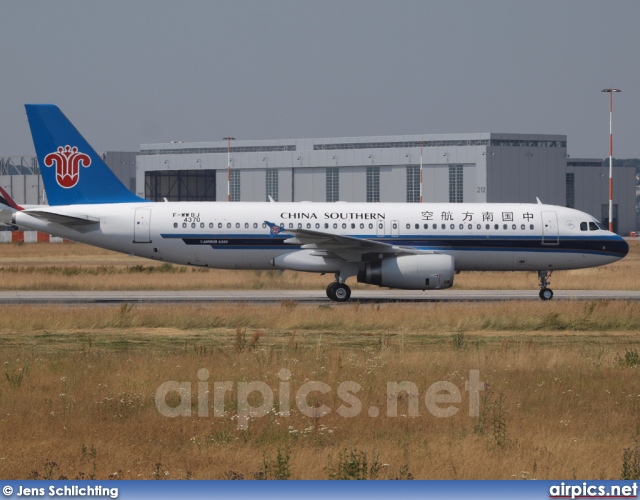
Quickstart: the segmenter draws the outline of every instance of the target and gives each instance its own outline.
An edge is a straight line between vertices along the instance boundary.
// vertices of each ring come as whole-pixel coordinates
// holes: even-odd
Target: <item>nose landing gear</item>
[[[548,280],[552,273],[551,271],[538,271],[539,282],[539,286],[541,287],[539,294],[540,300],[551,300],[553,297],[553,291],[547,286],[551,283]]]

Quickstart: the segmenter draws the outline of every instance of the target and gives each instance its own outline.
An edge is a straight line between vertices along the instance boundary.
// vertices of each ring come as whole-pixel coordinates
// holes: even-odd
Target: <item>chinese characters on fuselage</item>
[[[437,220],[433,217],[439,217],[438,220],[445,221],[452,221],[459,220],[463,222],[470,222],[474,221],[474,217],[482,217],[482,222],[490,222],[494,221],[494,212],[483,212],[479,214],[475,214],[474,212],[464,212],[461,214],[457,215],[449,211],[442,211],[439,215],[429,211],[421,211],[422,220],[429,221]],[[515,221],[514,212],[502,212],[497,215],[504,222],[511,222]],[[517,215],[522,217],[523,220],[530,221],[534,218],[533,214],[526,212],[527,213]]]

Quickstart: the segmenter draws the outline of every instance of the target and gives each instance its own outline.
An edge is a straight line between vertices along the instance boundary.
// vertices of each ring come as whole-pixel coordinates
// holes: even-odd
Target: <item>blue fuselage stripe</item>
[[[461,251],[500,251],[577,253],[607,255],[625,255],[629,249],[625,241],[615,236],[584,237],[566,236],[559,237],[556,243],[554,238],[552,243],[542,242],[541,236],[514,236],[510,237],[492,236],[451,236],[443,235],[384,237],[367,235],[355,237],[367,240],[413,248],[420,250]],[[181,239],[187,245],[205,245],[217,249],[273,250],[282,249],[295,250],[301,246],[284,243],[292,236],[287,235],[274,237],[252,234],[241,235],[235,234],[168,234],[160,234],[164,239]]]

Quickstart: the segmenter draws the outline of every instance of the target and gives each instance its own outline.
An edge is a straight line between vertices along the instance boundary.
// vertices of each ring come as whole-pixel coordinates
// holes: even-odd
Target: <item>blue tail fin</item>
[[[57,106],[45,104],[25,105],[25,106],[49,205],[113,203],[139,202],[146,201],[130,192],[119,180],[61,111]]]

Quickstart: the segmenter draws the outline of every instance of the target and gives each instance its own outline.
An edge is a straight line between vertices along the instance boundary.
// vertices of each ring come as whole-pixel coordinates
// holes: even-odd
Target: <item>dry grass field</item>
[[[564,301],[539,302],[307,305],[286,301],[279,305],[225,304],[221,305],[3,306],[0,322],[0,478],[252,479],[257,478],[323,478],[512,479],[621,478],[626,449],[635,448],[640,431],[640,309],[635,302],[613,301],[578,302]],[[38,245],[0,246],[0,280],[3,289],[61,289],[164,288],[170,271],[172,288],[236,287],[323,288],[327,279],[293,273],[191,272],[180,269],[148,271],[157,264],[78,245]],[[637,288],[639,246],[634,241],[632,254],[622,262],[598,269],[554,274],[553,288]],[[507,273],[473,273],[459,275],[458,286],[468,288],[534,288],[536,281]],[[191,416],[165,417],[155,403],[156,390],[165,382],[191,383],[191,401],[176,391],[167,393],[166,404],[191,411]],[[458,408],[454,416],[436,416],[426,402],[430,386],[445,381],[453,401],[436,406]],[[412,416],[415,400],[400,392],[396,417],[386,414],[395,406],[386,384],[407,381],[418,390],[417,415]],[[478,416],[468,416],[474,397],[464,388],[472,370],[477,370],[485,389],[479,392]],[[243,396],[240,385],[252,382],[271,389],[273,400],[269,406],[258,392]],[[224,414],[215,414],[216,383],[232,382],[224,397]],[[311,381],[323,382],[325,392],[310,392],[305,407],[298,391]],[[238,428],[244,400],[255,409],[244,430]],[[346,382],[358,383],[361,389],[345,395],[339,388]],[[282,400],[290,394],[290,415],[285,416]],[[291,374],[285,384],[279,376],[284,368]],[[323,404],[332,411],[321,416]]]
[[[333,277],[288,271],[280,275],[279,271],[238,271],[206,269],[166,264],[74,243],[62,244],[35,243],[31,244],[5,244],[0,247],[0,290],[164,290],[169,286],[173,290],[206,289],[314,289],[323,290]],[[630,254],[619,262],[606,266],[581,270],[555,272],[551,279],[553,289],[601,289],[640,290],[640,241],[630,241]],[[533,272],[467,272],[456,275],[454,289],[538,289],[537,275]],[[378,288],[356,283],[354,278],[348,282],[353,289]]]

